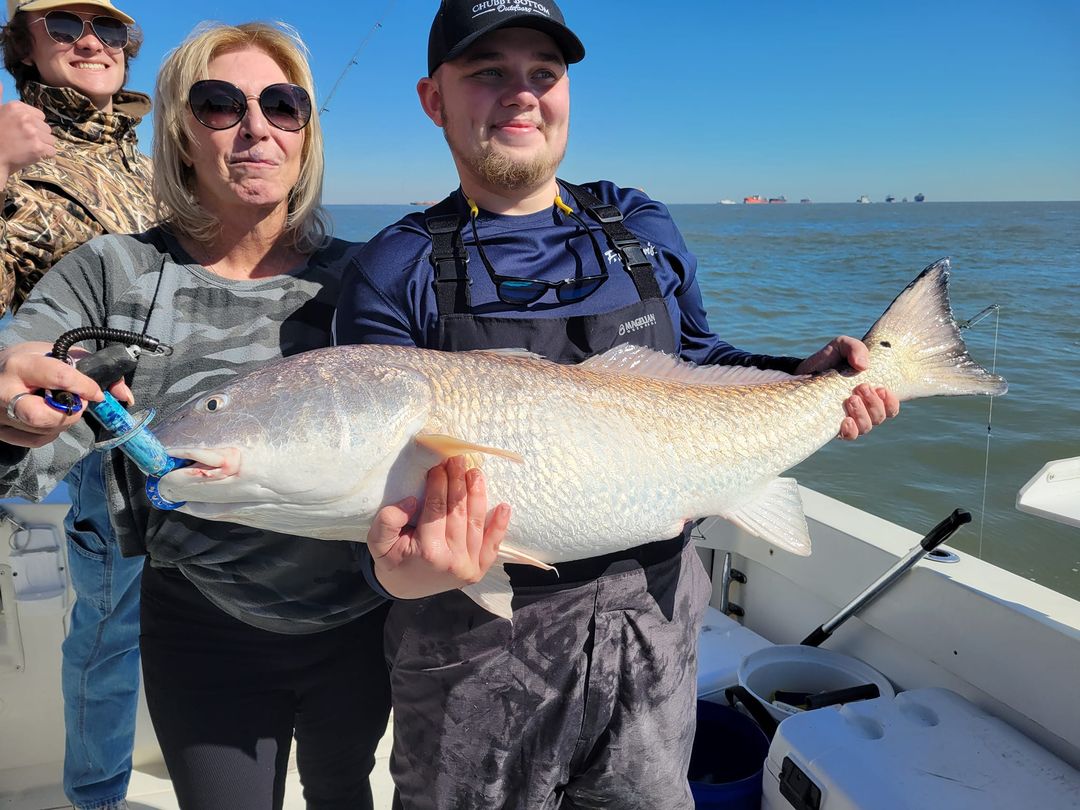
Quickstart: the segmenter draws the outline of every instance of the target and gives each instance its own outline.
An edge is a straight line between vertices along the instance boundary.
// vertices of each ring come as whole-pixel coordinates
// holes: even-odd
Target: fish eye
[[[222,393],[218,393],[209,396],[200,403],[199,409],[206,412],[215,412],[223,409],[228,405],[229,399],[227,395]]]

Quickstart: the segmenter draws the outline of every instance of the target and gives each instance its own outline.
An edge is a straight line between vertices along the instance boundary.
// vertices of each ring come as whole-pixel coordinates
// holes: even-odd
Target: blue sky
[[[756,194],[848,203],[863,193],[875,200],[923,193],[932,200],[1080,200],[1080,3],[1075,0],[802,1],[656,0],[563,0],[561,8],[588,51],[585,61],[571,68],[572,114],[570,146],[560,174],[572,180],[607,179],[640,188],[667,202],[710,202]],[[421,114],[414,85],[426,69],[426,39],[435,0],[357,0],[346,2],[116,0],[146,31],[143,52],[133,65],[131,87],[150,92],[161,57],[201,20],[281,19],[298,27],[308,44],[321,103],[354,52],[367,40],[334,96],[324,119],[327,147],[327,203],[395,203],[439,198],[457,184],[441,133]],[[150,149],[150,122],[139,128],[144,148]],[[15,97],[5,73],[4,99]]]

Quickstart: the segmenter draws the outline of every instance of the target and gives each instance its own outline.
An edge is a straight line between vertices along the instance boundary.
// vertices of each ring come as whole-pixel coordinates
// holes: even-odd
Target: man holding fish
[[[578,363],[624,343],[656,349],[702,365],[750,366],[803,375],[848,364],[857,371],[868,367],[868,348],[853,338],[839,337],[807,359],[748,354],[723,342],[709,329],[696,278],[696,263],[664,206],[640,192],[602,181],[578,187],[555,178],[568,141],[570,64],[583,60],[585,50],[552,0],[507,4],[443,1],[430,30],[427,75],[416,86],[424,112],[443,130],[461,181],[460,188],[426,212],[408,216],[375,237],[358,256],[345,281],[336,321],[337,343],[381,343],[454,351],[521,348],[560,363]],[[558,565],[558,573],[530,564],[507,564],[513,599],[512,621],[499,620],[458,591],[394,603],[386,635],[395,711],[392,770],[404,808],[608,806],[623,808],[692,808],[686,773],[693,736],[697,635],[710,588],[685,529],[674,538]],[[368,538],[377,582],[391,597],[419,596],[396,561],[400,545],[413,540],[412,502],[383,508]],[[845,403],[840,436],[853,439],[899,411],[898,399],[885,388],[860,385]]]

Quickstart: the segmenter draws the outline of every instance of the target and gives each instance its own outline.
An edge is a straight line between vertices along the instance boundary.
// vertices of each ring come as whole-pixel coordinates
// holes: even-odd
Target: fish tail
[[[894,368],[897,373],[889,385],[902,400],[936,395],[1005,394],[1007,382],[975,362],[970,356],[951,308],[948,296],[949,259],[945,258],[930,265],[899,295],[863,339],[871,353],[871,368],[883,362]]]

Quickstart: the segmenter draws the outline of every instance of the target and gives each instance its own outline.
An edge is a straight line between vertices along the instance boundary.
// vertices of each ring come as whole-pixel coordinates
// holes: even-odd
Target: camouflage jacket
[[[57,155],[13,174],[5,187],[0,232],[0,315],[20,305],[43,274],[70,250],[102,233],[144,232],[154,222],[150,159],[138,151],[135,127],[150,108],[149,96],[123,91],[115,97],[113,113],[99,112],[86,97],[74,90],[30,83],[21,100],[43,111],[57,141]]]

